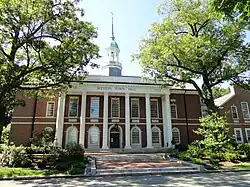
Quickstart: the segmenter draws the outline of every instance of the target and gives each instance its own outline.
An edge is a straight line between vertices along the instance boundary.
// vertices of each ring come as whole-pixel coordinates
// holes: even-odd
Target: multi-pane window
[[[237,108],[236,106],[231,106],[231,111],[233,120],[234,119],[238,119],[238,115]]]
[[[243,141],[242,130],[239,128],[235,128],[234,130],[236,142],[238,143],[242,143]]]
[[[91,127],[89,131],[89,143],[92,144],[98,144],[99,140],[99,129],[96,127]]]
[[[140,144],[140,129],[138,127],[134,127],[133,129],[132,127],[131,134],[131,143],[134,144]]]
[[[71,97],[70,99],[69,106],[69,117],[76,117],[78,113],[78,104],[79,98],[75,97]]]
[[[245,128],[246,135],[248,143],[250,143],[250,128]]]
[[[158,128],[157,127],[153,127],[152,130],[152,142],[153,144],[158,143],[156,144],[160,143],[160,132]]]
[[[131,117],[134,118],[138,118],[139,116],[139,99],[133,98],[131,100]]]
[[[151,98],[150,103],[151,117],[154,118],[158,118],[159,117],[158,114],[158,100],[156,99],[152,99]]]
[[[241,106],[244,120],[245,119],[249,119],[250,117],[248,103],[246,102],[241,102]]]
[[[180,144],[180,133],[178,128],[173,128],[172,131],[172,135],[173,143],[176,144]]]
[[[170,107],[171,109],[171,118],[177,118],[177,107],[175,103],[171,103]]]
[[[69,127],[68,126],[67,133],[66,145],[69,144],[76,144],[77,142],[78,135],[77,137],[78,133],[77,128],[73,126]]]
[[[46,115],[48,117],[53,117],[54,115],[54,109],[55,103],[51,101],[49,102],[47,102],[47,106]]]
[[[119,98],[112,98],[111,101],[111,112],[112,110],[111,116],[114,117],[120,117],[120,102]]]
[[[97,97],[91,97],[91,101],[90,112],[90,117],[93,118],[99,118],[99,98]]]

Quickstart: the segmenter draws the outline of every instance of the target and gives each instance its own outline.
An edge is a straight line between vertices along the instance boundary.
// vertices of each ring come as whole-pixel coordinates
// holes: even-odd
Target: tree
[[[230,93],[230,89],[228,88],[213,87],[212,89],[213,93],[215,99],[223,96]]]
[[[139,52],[133,56],[142,66],[144,72],[169,85],[177,84],[178,85],[183,85],[190,82],[197,90],[201,98],[206,105],[210,113],[217,112],[217,108],[214,103],[213,87],[227,81],[239,84],[246,84],[250,81],[248,73],[250,69],[249,52],[249,44],[244,42],[245,34],[245,26],[240,22],[232,20],[220,20],[209,4],[204,0],[173,0],[169,5],[167,1],[159,7],[159,13],[164,16],[161,22],[152,24],[149,34],[140,41]],[[203,80],[201,89],[195,81],[199,79]]]
[[[13,107],[22,103],[15,98],[17,91],[21,90],[56,89],[60,89],[69,85],[71,81],[76,81],[83,80],[86,75],[85,66],[87,65],[96,66],[91,60],[99,57],[99,47],[93,43],[93,39],[97,37],[97,32],[91,23],[80,20],[84,13],[82,9],[78,8],[79,1],[63,0],[0,0],[0,93],[0,138],[2,131],[3,125],[7,124],[10,118]]]

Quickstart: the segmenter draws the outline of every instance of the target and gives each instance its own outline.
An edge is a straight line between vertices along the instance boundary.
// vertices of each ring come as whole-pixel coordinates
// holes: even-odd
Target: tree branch
[[[211,19],[207,19],[199,28],[197,31],[197,35],[201,30],[201,29],[205,27],[208,23],[210,20]]]

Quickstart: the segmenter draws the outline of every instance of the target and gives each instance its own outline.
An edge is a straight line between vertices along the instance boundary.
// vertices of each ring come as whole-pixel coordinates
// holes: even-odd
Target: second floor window
[[[139,99],[132,98],[131,101],[131,117],[134,118],[138,118],[139,116]]]
[[[158,100],[156,99],[151,99],[150,102],[151,116],[153,118],[158,118],[159,117],[158,114]]]
[[[119,98],[111,98],[111,117],[120,117],[120,102]]]
[[[99,118],[99,98],[97,97],[91,97],[91,101],[90,112],[90,117],[93,118]]]
[[[237,108],[236,106],[231,106],[231,111],[233,120],[234,119],[238,119],[238,115]]]
[[[55,103],[53,102],[47,102],[47,106],[46,115],[48,117],[53,117],[54,115],[54,109]]]
[[[249,109],[248,104],[247,102],[241,102],[241,105],[243,117],[245,119],[250,119]]]
[[[76,117],[78,114],[78,103],[79,99],[76,97],[72,97],[71,99],[70,97],[69,108],[69,117]]]
[[[175,103],[173,103],[170,105],[171,109],[171,118],[177,118],[177,107]]]

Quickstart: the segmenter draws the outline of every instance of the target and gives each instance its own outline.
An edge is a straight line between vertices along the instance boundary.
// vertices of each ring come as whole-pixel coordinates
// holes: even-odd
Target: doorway
[[[111,128],[110,133],[110,148],[120,148],[120,132],[118,127],[115,126]]]

